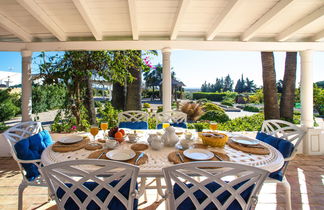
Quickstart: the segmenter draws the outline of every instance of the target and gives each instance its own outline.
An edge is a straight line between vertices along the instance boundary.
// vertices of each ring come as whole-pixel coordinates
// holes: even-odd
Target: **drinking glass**
[[[217,123],[215,122],[210,122],[210,126],[209,124],[210,129],[214,131],[217,130]]]
[[[164,129],[170,126],[170,123],[163,123],[162,126],[163,130]]]
[[[97,125],[92,125],[90,129],[90,133],[93,135],[93,143],[91,144],[95,144],[95,138],[99,131],[99,129]]]
[[[108,129],[108,122],[101,122],[100,127],[104,132],[103,135],[105,137],[106,130]]]

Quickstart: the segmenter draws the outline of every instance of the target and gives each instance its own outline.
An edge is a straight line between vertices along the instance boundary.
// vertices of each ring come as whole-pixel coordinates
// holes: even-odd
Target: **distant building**
[[[17,85],[21,84],[22,74],[17,72],[4,71],[0,70],[0,86],[3,87],[8,87]]]

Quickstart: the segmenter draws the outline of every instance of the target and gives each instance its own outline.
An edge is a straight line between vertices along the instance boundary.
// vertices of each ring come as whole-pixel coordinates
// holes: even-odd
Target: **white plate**
[[[70,135],[72,136],[67,136],[62,138],[57,141],[64,144],[70,144],[78,142],[82,140],[83,138],[82,136],[76,135]]]
[[[123,150],[117,149],[119,150],[113,150],[109,151],[106,155],[109,159],[113,160],[122,161],[128,160],[134,158],[136,154],[133,150]]]
[[[240,144],[247,145],[252,145],[250,146],[254,145],[258,145],[259,143],[259,141],[254,139],[240,138],[232,138],[232,142],[233,141]]]
[[[214,156],[215,155],[211,152],[207,150],[203,149],[188,149],[183,152],[183,153],[186,157],[194,160],[208,160],[213,158]]]

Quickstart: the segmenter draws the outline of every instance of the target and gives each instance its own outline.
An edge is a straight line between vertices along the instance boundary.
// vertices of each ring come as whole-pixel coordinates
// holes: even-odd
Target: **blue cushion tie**
[[[195,206],[189,197],[188,197],[178,206],[177,210],[195,210],[196,208]],[[200,190],[198,190],[193,193],[197,200],[200,204],[206,200],[208,198],[206,194]],[[223,205],[226,201],[231,196],[231,192],[225,191],[224,192],[217,196],[217,200]],[[249,198],[254,187],[254,183],[240,194],[245,201],[246,202],[247,202]],[[204,186],[212,193],[222,187],[217,182],[212,182]],[[175,184],[173,190],[174,194],[174,198],[176,199],[181,196],[184,192],[184,190],[177,184]],[[228,210],[235,210],[242,209],[240,205],[236,199],[234,199],[234,201],[229,205]],[[217,209],[213,202],[211,202],[206,206],[205,210],[213,210]],[[240,187],[245,183],[248,181],[244,181],[242,182],[237,184],[232,187],[236,190]],[[192,184],[187,184],[183,183],[189,188],[190,188],[194,185]]]
[[[138,129],[148,129],[148,123],[144,121],[140,121],[136,122],[120,122],[119,125],[120,128]]]
[[[290,142],[286,140],[269,135],[263,132],[258,132],[256,138],[257,139],[266,143],[272,146],[278,150],[283,156],[285,158],[286,158],[290,157],[294,149],[294,145]],[[284,170],[287,164],[287,162],[285,162],[284,166],[280,169],[278,171],[274,172],[269,175],[270,177],[280,181],[282,181],[284,174]]]
[[[18,158],[22,160],[31,160],[40,159],[41,155],[45,148],[52,144],[52,139],[50,135],[47,130],[44,130],[36,134],[25,139],[23,139],[17,142],[14,146],[16,153]],[[40,175],[40,174],[36,165],[29,163],[23,163],[22,165],[26,172],[26,177],[29,181],[33,181],[34,179]]]
[[[182,123],[170,123],[170,126],[184,128],[186,129],[187,128],[187,124],[184,122],[180,122]],[[163,128],[163,124],[161,123],[157,125],[157,129],[162,129]]]
[[[113,198],[110,203],[108,203],[107,209],[116,209],[121,210],[125,209],[126,210],[126,208],[123,204],[117,197],[113,197]],[[130,180],[129,180],[121,187],[120,187],[119,191],[127,200],[129,196],[130,184]],[[77,205],[73,199],[72,198],[68,198],[64,206],[64,210],[72,210],[79,209]],[[103,188],[95,195],[99,198],[98,199],[104,202],[110,192],[107,189]],[[82,190],[78,189],[77,188],[74,192],[74,193],[79,200],[80,200],[82,204],[88,196]],[[89,190],[92,191],[98,186],[98,183],[94,182],[86,182],[82,185]],[[94,201],[90,201],[87,207],[87,209],[91,210],[96,209],[100,209],[100,208]],[[62,200],[62,198],[66,192],[60,187],[59,186],[56,193],[58,198]],[[115,186],[119,183],[119,180],[115,180],[110,183],[110,185],[114,187]],[[134,208],[132,209],[136,210],[137,208],[138,203],[138,199],[134,199]],[[73,184],[67,183],[65,185],[70,188]],[[138,189],[137,182],[136,184],[136,189]]]

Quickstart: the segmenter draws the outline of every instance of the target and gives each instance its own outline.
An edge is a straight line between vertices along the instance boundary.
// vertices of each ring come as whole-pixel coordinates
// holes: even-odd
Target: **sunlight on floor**
[[[302,204],[302,209],[304,210],[308,210],[310,209],[309,204],[308,194],[307,190],[307,186],[305,180],[305,175],[303,170],[299,168],[297,168],[298,177],[298,181],[299,183],[301,196]]]

